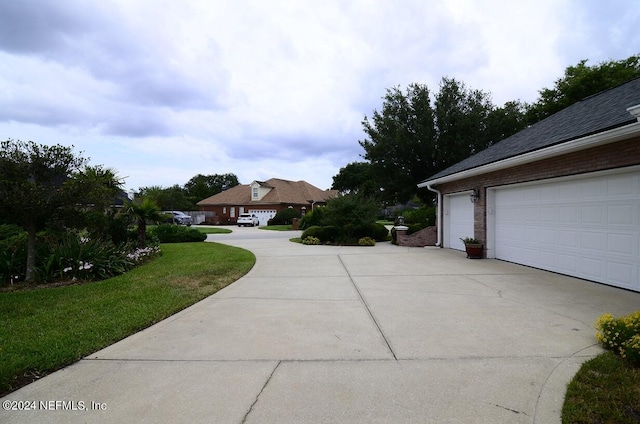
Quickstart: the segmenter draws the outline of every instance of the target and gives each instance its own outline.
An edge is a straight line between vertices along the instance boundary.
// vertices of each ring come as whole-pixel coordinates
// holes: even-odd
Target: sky
[[[470,88],[488,92],[497,107],[511,100],[534,102],[542,88],[551,88],[567,67],[587,58],[592,66],[606,60],[619,60],[640,53],[640,3],[636,0],[441,0],[0,0],[0,139],[30,140],[41,144],[73,146],[73,152],[89,159],[91,164],[115,169],[129,191],[142,187],[184,185],[192,176],[234,173],[242,184],[273,178],[306,181],[322,189],[329,189],[335,176],[347,163],[364,160],[362,120],[381,108],[386,89],[415,83],[426,84],[433,93],[443,77],[456,78]]]

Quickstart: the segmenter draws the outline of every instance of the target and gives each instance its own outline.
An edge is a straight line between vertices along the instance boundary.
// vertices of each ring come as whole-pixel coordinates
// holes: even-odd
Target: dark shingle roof
[[[636,119],[625,109],[640,104],[640,77],[629,82],[584,99],[531,126],[444,170],[423,181],[429,181],[530,152],[636,122]]]

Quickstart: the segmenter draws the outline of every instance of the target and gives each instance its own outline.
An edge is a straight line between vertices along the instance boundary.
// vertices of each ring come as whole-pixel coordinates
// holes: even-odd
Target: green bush
[[[7,237],[0,240],[0,285],[8,284],[16,281],[24,279],[24,275],[26,270],[27,248],[27,233],[23,231],[16,233],[5,228],[0,231],[3,231],[2,237]]]
[[[38,281],[69,280],[73,279],[84,280],[100,280],[126,272],[134,266],[134,261],[127,257],[127,249],[116,247],[112,242],[98,239],[88,239],[74,233],[68,233],[60,239],[49,239],[49,254],[38,263],[37,269]]]
[[[374,223],[370,225],[370,231],[371,231],[370,235],[374,240],[378,242],[387,241],[389,235],[389,231],[385,226],[385,225],[378,223]]]
[[[324,212],[324,223],[335,227],[339,229],[339,234],[336,242],[340,244],[356,244],[358,239],[367,235],[367,229],[371,223],[375,223],[378,211],[378,205],[373,201],[361,195],[346,195],[329,200]]]
[[[194,228],[187,227],[169,224],[161,224],[148,230],[149,236],[158,240],[159,243],[168,243],[191,242],[198,242],[203,241],[208,237],[203,233]]]
[[[376,242],[373,238],[369,237],[363,237],[358,240],[358,245],[363,246],[375,246]]]
[[[8,239],[21,234],[25,232],[22,228],[16,225],[12,224],[3,224],[1,225],[0,226],[0,241]]]
[[[415,209],[406,209],[398,213],[405,218],[405,225],[414,224],[421,224],[423,228],[430,226],[434,226],[436,219],[436,208],[432,206],[433,207],[423,207],[425,206]]]
[[[319,236],[320,240],[324,243],[335,243],[339,238],[341,233],[340,229],[334,226],[329,225],[320,228]]]
[[[129,245],[123,244],[116,245],[110,240],[88,237],[86,231],[78,232],[54,230],[51,229],[38,233],[36,245],[36,282],[43,283],[74,279],[88,281],[100,280],[123,273],[132,268],[144,259],[158,253],[157,247],[140,250],[133,247],[133,243]],[[27,249],[27,233],[23,231],[5,240],[0,240],[0,286],[25,280]],[[5,234],[7,229],[0,229]]]
[[[376,241],[386,241],[388,237],[389,233],[387,229],[383,224],[373,223],[366,226],[357,228],[351,228],[346,231],[350,234],[350,238],[345,238],[343,229],[330,225],[322,227],[318,226],[311,226],[304,231],[301,238],[303,240],[308,237],[316,237],[323,243],[335,243],[339,242],[342,244],[356,244],[362,238],[370,238]]]
[[[302,218],[300,222],[299,229],[304,230],[312,226],[320,226],[324,225],[324,215],[325,207],[316,207],[310,211],[304,216]]]
[[[610,314],[605,314],[598,318],[596,325],[597,332],[596,337],[597,341],[606,349],[610,350],[635,366],[640,366],[640,310],[623,317],[615,318]]]
[[[319,226],[311,226],[305,230],[301,236],[301,238],[303,241],[308,237],[314,237],[320,239],[323,231],[323,228]]]
[[[292,208],[287,208],[280,211],[270,220],[269,219],[268,225],[288,225],[292,224],[294,218],[300,218],[300,212]]]

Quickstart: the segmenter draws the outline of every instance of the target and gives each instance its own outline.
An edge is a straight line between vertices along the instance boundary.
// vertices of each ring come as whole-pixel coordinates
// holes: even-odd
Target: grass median
[[[5,394],[147,327],[218,291],[246,274],[255,263],[255,257],[251,252],[238,248],[215,243],[162,244],[162,256],[127,273],[104,281],[59,287],[7,292],[0,293],[0,355],[0,396]]]
[[[569,384],[566,395],[562,412],[562,424],[635,424],[640,423],[640,369],[627,363],[619,357],[610,352],[606,352],[586,362],[585,362]]]

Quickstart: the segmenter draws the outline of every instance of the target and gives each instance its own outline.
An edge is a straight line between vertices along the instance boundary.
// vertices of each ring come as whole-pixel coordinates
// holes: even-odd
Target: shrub
[[[149,230],[149,237],[157,239],[159,243],[197,242],[203,241],[208,237],[203,233],[194,228],[168,224],[162,224],[150,229]]]
[[[27,233],[23,231],[16,233],[3,227],[3,237],[8,236],[0,241],[0,285],[5,284],[12,283],[18,280],[23,280],[26,268],[27,250]],[[15,234],[10,236],[8,234]]]
[[[358,240],[358,245],[363,246],[375,246],[376,242],[375,240],[370,237],[363,237]]]
[[[314,237],[320,239],[321,239],[321,235],[323,231],[323,228],[319,226],[311,226],[305,230],[301,236],[302,241],[309,237]]]
[[[25,231],[20,227],[16,225],[12,224],[3,224],[1,225],[0,226],[0,240],[5,240],[21,234]]]
[[[302,218],[300,222],[299,229],[304,230],[312,226],[320,226],[324,225],[324,213],[325,207],[316,207],[310,211],[304,216]]]
[[[292,208],[287,208],[280,211],[269,221],[269,225],[287,225],[292,224],[294,218],[300,218],[300,212]]]
[[[346,195],[329,200],[324,212],[324,222],[328,225],[334,226],[340,230],[336,241],[340,243],[356,242],[360,237],[368,235],[366,232],[369,225],[375,222],[378,210],[378,206],[375,202],[360,195]]]
[[[403,210],[400,214],[405,218],[405,225],[414,224],[421,224],[423,228],[435,225],[436,215],[436,209],[434,206],[428,207],[422,207],[415,209],[407,209]]]
[[[378,242],[387,241],[389,235],[389,231],[383,224],[377,223],[373,223],[370,227],[370,231],[371,231],[370,235],[374,240]]]
[[[329,243],[334,243],[338,241],[341,236],[341,230],[337,227],[332,225],[328,225],[323,227],[320,233],[320,238],[322,242]]]
[[[303,239],[302,240],[302,244],[309,245],[320,245],[321,243],[320,239],[316,238],[318,237],[309,236]]]
[[[640,366],[640,310],[623,317],[616,318],[607,313],[598,318],[596,325],[597,332],[596,337],[597,341],[606,349],[610,350],[635,366]]]
[[[116,247],[112,242],[99,239],[89,239],[73,233],[68,233],[60,239],[53,239],[49,240],[50,253],[39,262],[37,269],[38,279],[42,281],[81,279],[79,280],[100,280],[123,273],[134,266],[134,262],[128,258],[126,249]]]

